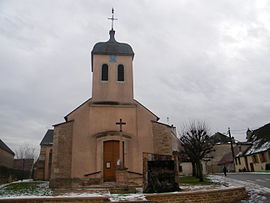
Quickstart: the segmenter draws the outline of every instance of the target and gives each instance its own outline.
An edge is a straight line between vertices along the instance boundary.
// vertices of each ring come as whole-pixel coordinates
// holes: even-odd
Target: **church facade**
[[[92,87],[92,97],[70,113],[65,116],[65,122],[54,125],[54,131],[52,153],[52,162],[50,176],[50,186],[55,188],[62,187],[77,187],[90,184],[102,184],[107,182],[111,182],[131,184],[142,184],[144,169],[144,163],[143,158],[148,154],[173,155],[173,151],[178,151],[179,144],[176,135],[175,127],[158,122],[159,118],[144,106],[134,99],[133,92],[133,63],[134,53],[131,46],[124,43],[120,43],[115,40],[115,32],[113,29],[109,32],[110,36],[109,41],[96,43],[91,53]]]

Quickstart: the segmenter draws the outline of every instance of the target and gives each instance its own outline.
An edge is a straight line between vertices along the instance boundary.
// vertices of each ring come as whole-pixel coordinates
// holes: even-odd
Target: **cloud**
[[[269,56],[270,8],[268,1],[218,1],[210,0],[202,2],[194,1],[125,1],[121,0],[117,1],[36,1],[28,0],[23,2],[17,1],[1,1],[0,6],[0,58],[1,80],[0,121],[1,138],[14,149],[24,142],[39,144],[46,131],[51,125],[62,121],[65,115],[91,96],[90,51],[96,42],[107,40],[110,23],[107,18],[113,5],[118,20],[115,24],[117,41],[130,43],[135,52],[134,65],[135,97],[160,117],[162,121],[167,122],[167,117],[176,126],[193,119],[206,120],[213,132],[218,131],[225,132],[229,126],[233,129],[257,128],[269,122],[269,83],[270,73],[268,69],[270,62]],[[241,139],[245,138],[243,129],[235,138]]]

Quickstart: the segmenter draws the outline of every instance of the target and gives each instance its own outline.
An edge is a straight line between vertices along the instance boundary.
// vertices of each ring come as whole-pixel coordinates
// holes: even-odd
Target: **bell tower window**
[[[108,81],[108,65],[107,64],[103,64],[101,70],[102,68],[101,73],[101,80],[104,81]]]
[[[117,80],[120,81],[124,81],[124,65],[120,64],[119,66],[118,64],[118,75]]]

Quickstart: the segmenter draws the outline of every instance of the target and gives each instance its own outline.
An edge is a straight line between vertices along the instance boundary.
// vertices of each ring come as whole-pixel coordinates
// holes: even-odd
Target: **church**
[[[65,122],[54,125],[54,129],[51,164],[43,167],[50,171],[50,187],[54,188],[69,187],[78,187],[88,185],[109,183],[124,184],[136,184],[141,185],[147,170],[147,160],[155,155],[159,155],[173,157],[174,152],[178,151],[179,145],[175,127],[158,122],[160,118],[136,100],[133,95],[133,66],[134,52],[132,48],[129,44],[117,42],[115,38],[115,30],[112,28],[109,32],[109,40],[105,42],[97,42],[92,49],[91,56],[92,86],[92,97],[65,116]]]

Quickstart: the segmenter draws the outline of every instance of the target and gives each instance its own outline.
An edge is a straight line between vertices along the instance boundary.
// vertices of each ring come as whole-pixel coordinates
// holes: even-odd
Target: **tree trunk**
[[[202,165],[200,160],[198,160],[196,164],[197,166],[198,172],[197,176],[200,180],[200,182],[203,182],[203,170]]]
[[[192,176],[195,177],[197,176],[197,172],[195,171],[197,171],[196,167],[197,169],[195,162],[192,162]]]

